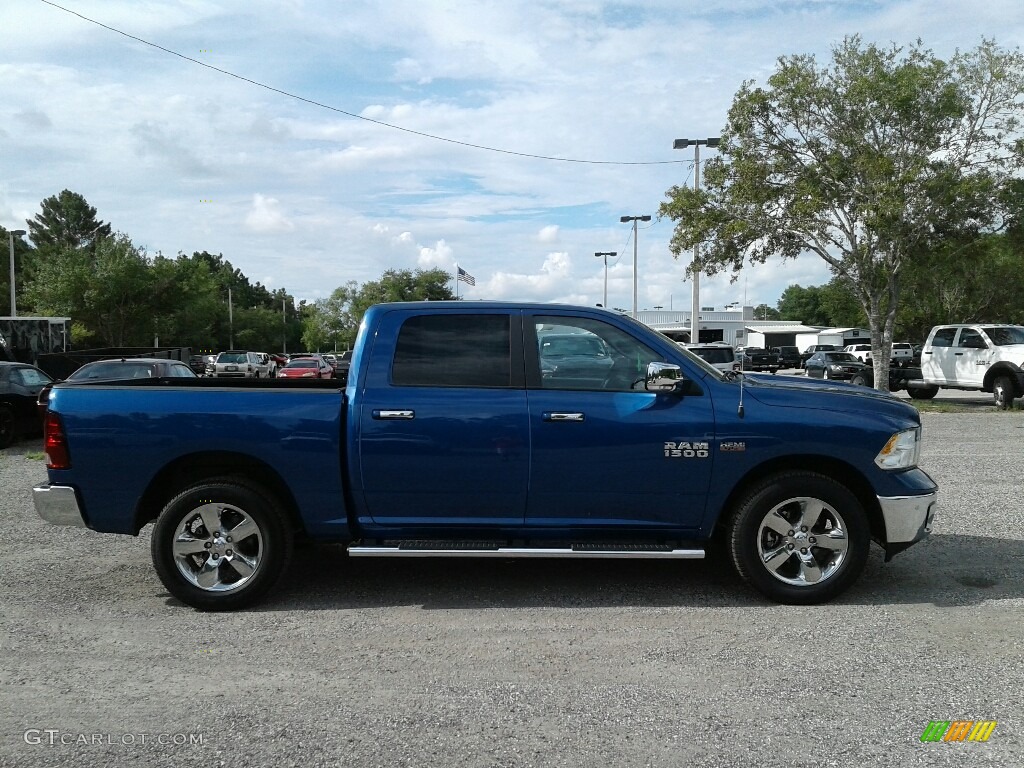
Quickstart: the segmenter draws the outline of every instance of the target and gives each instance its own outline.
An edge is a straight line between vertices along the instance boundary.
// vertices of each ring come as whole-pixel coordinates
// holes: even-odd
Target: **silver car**
[[[261,361],[258,353],[238,350],[229,350],[218,354],[214,367],[214,376],[220,378],[259,378],[266,375],[267,365]]]

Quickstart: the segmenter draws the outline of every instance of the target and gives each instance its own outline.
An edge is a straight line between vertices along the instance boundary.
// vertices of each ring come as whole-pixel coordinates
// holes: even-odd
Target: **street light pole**
[[[608,306],[608,266],[607,261],[609,256],[613,257],[617,257],[617,252],[595,252],[595,257],[604,257],[604,291],[602,307],[607,308]]]
[[[638,306],[637,297],[638,271],[637,221],[642,221],[646,222],[651,220],[651,215],[639,215],[637,216],[620,216],[620,222],[624,223],[632,221],[633,225],[634,256],[633,259],[633,294],[632,317],[636,320]]]
[[[15,237],[21,237],[27,233],[23,230],[14,230],[9,232],[9,252],[10,284],[10,313],[11,317],[17,317],[16,304],[15,269],[14,241]]]
[[[700,309],[699,294],[699,278],[700,274],[699,255],[699,244],[695,244],[693,250],[693,276],[691,314],[691,343],[699,343],[699,313]],[[699,146],[703,144],[709,147],[717,147],[720,142],[720,137],[710,137],[706,139],[676,139],[673,144],[673,149],[683,149],[693,144],[695,150],[694,181],[694,189],[699,190],[699,174],[700,170],[699,153]]]

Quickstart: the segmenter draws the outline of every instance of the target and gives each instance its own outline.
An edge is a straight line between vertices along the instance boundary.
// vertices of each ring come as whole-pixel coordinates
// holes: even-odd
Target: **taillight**
[[[47,412],[44,428],[44,447],[47,458],[47,468],[60,470],[72,468],[62,421],[57,413]]]

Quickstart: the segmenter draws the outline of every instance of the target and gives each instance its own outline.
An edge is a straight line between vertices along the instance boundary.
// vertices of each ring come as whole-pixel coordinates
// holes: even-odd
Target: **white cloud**
[[[542,228],[538,234],[538,240],[542,243],[552,243],[557,242],[559,233],[559,227],[556,225],[549,225]]]
[[[245,219],[245,226],[252,231],[263,234],[273,234],[293,231],[295,227],[293,223],[287,219],[280,209],[279,200],[256,193],[253,197],[252,206]]]

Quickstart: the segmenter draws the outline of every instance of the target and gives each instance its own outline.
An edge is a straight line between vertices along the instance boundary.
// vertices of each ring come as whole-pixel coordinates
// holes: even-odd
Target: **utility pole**
[[[699,343],[699,314],[700,310],[699,289],[700,264],[699,259],[699,244],[695,244],[693,250],[693,276],[691,314],[691,343]],[[717,147],[720,142],[720,137],[710,137],[706,139],[676,139],[673,144],[673,149],[683,149],[693,144],[695,150],[694,171],[694,190],[699,189],[699,175],[700,171],[699,146],[703,144],[709,147]]]
[[[282,353],[287,355],[287,348],[286,350],[287,343],[286,338],[287,334],[286,315],[286,298],[282,298],[282,323],[283,327],[282,346]]]
[[[637,292],[638,276],[637,222],[642,221],[646,222],[651,220],[651,215],[640,215],[636,216],[620,216],[620,222],[624,223],[632,221],[633,225],[634,257],[633,255],[633,294],[632,315],[633,319],[637,319],[638,309]]]
[[[229,314],[229,349],[234,349],[233,338],[233,314],[232,295],[231,288],[228,286]]]
[[[596,252],[594,257],[604,257],[604,291],[602,307],[607,308],[608,306],[608,257],[616,257],[618,252]]]

